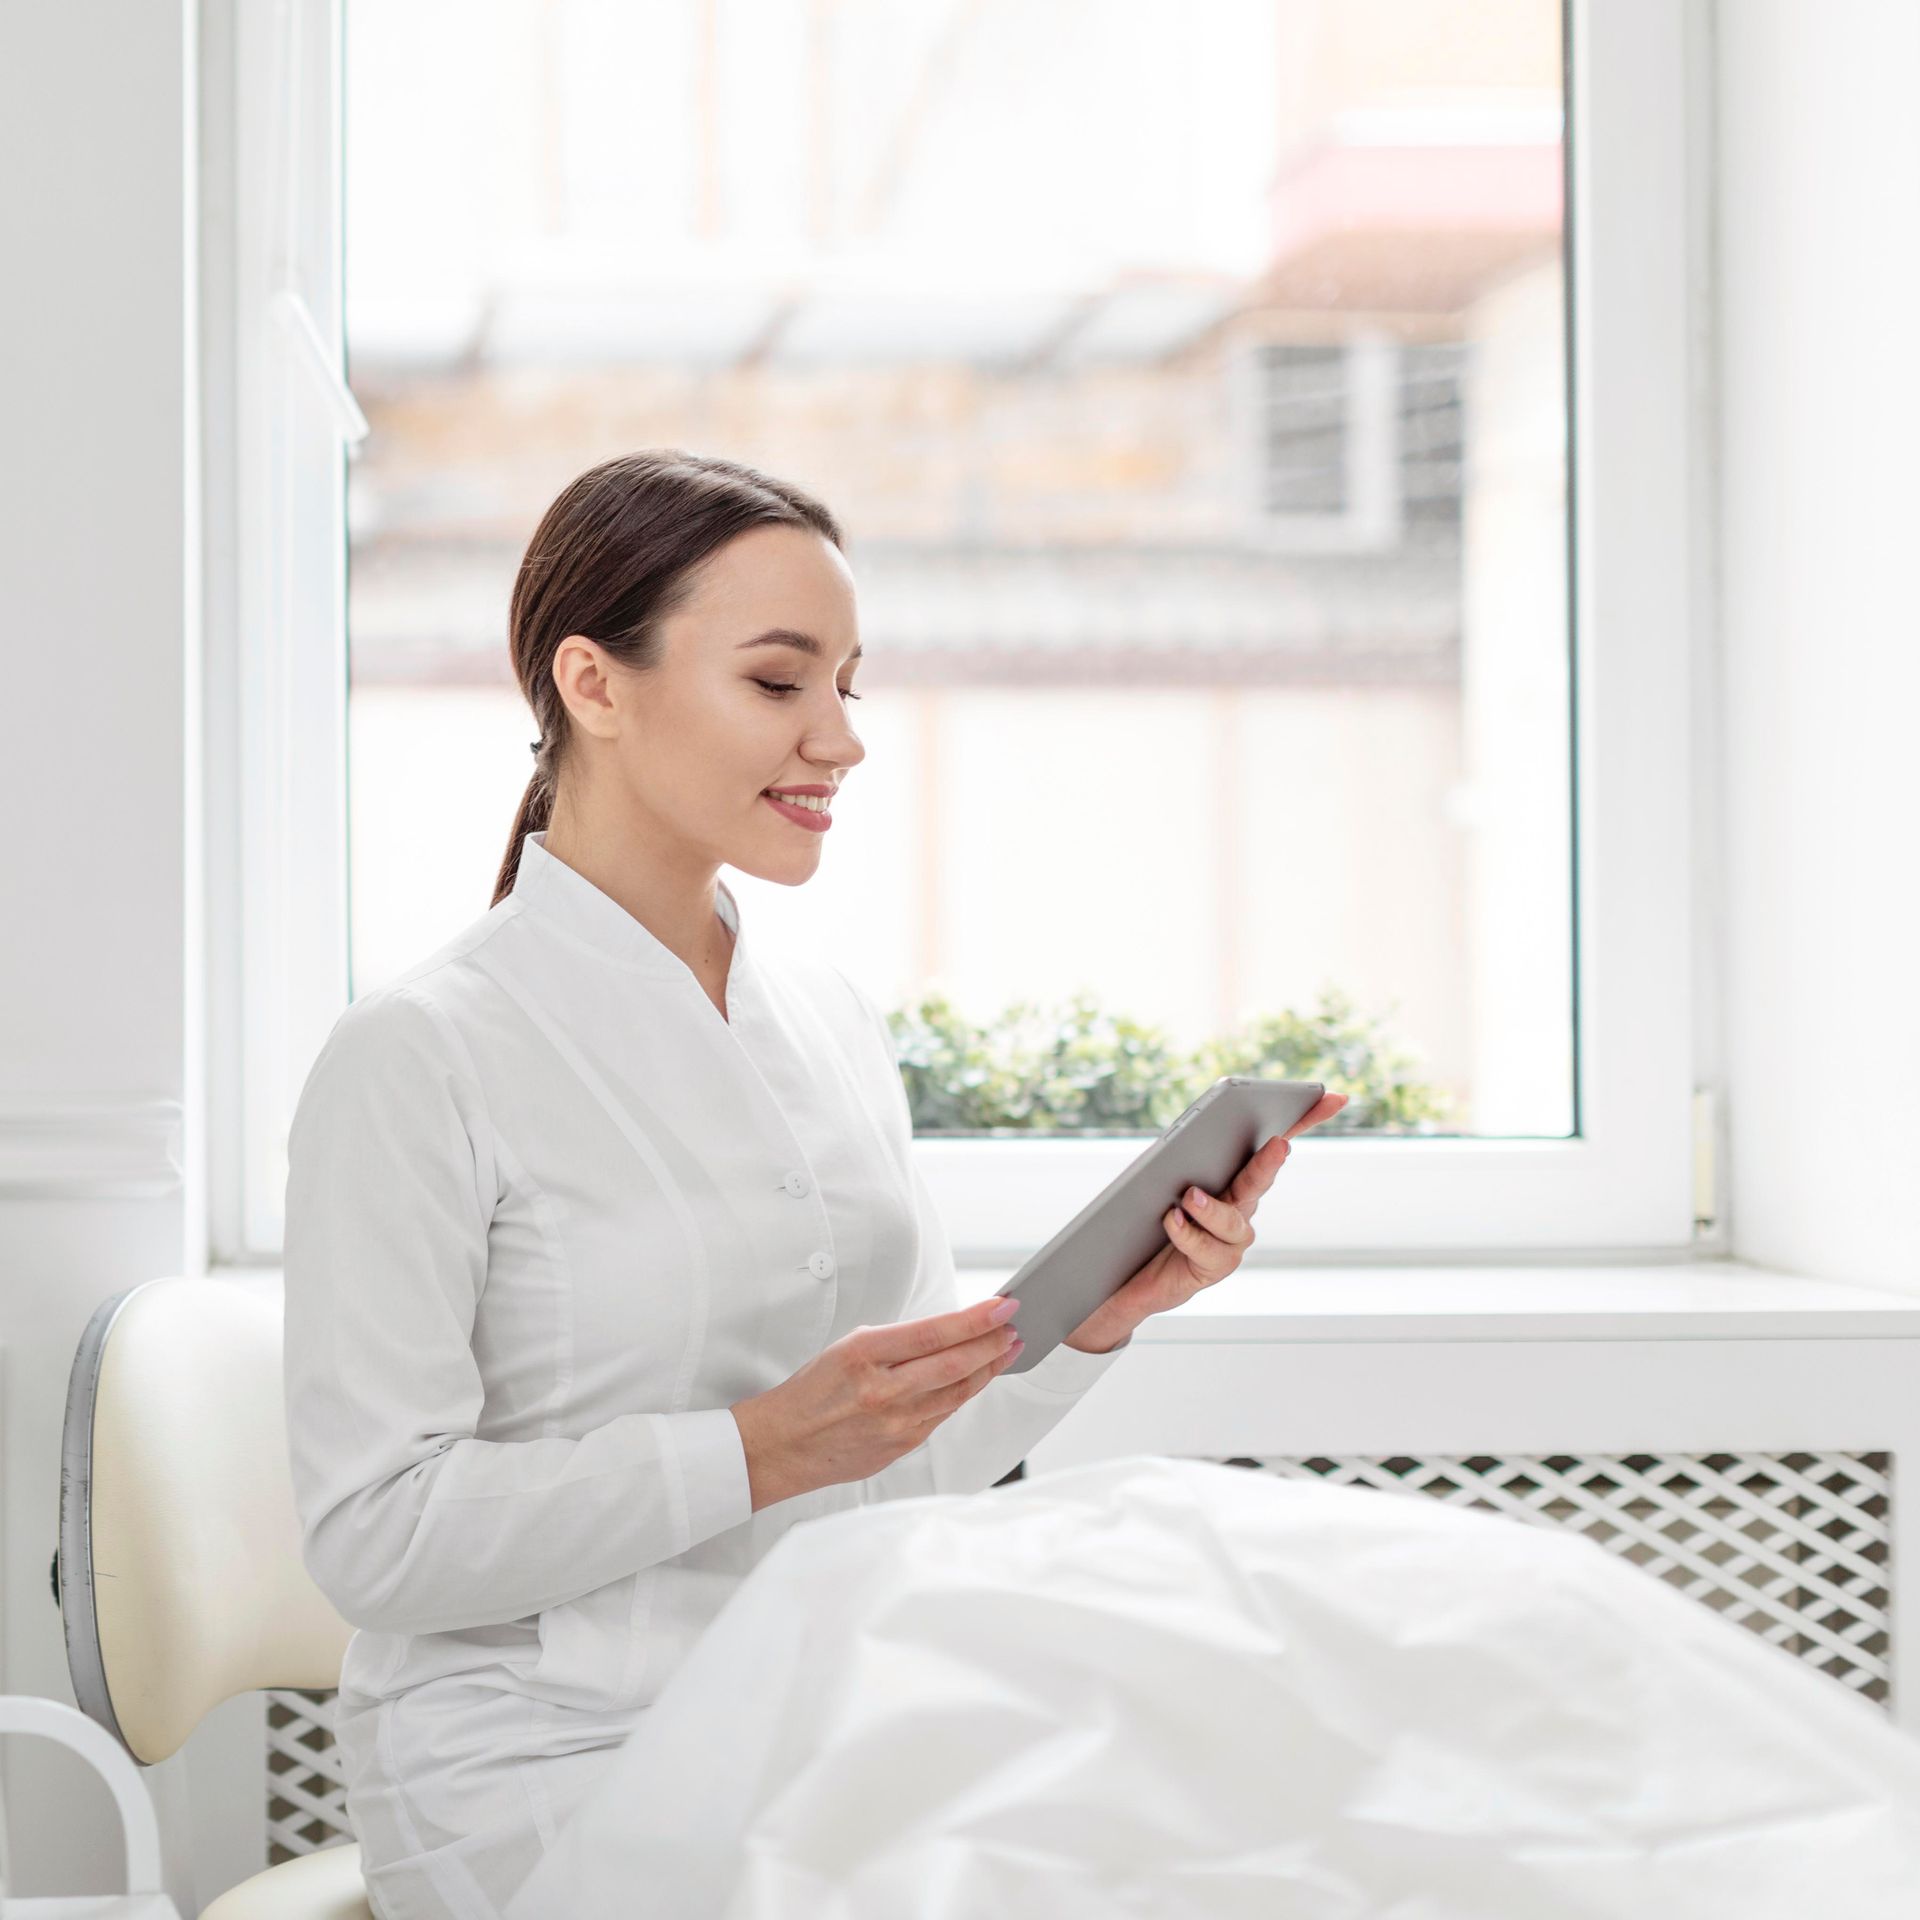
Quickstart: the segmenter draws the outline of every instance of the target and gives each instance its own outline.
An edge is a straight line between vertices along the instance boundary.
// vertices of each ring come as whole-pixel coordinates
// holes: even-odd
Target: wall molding
[[[132,1094],[79,1096],[10,1094],[0,1097],[0,1199],[158,1198],[178,1191],[184,1185],[184,1110],[179,1099]]]

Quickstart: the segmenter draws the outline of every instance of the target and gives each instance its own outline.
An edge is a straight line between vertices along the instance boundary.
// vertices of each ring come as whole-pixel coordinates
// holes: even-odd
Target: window
[[[1378,331],[1358,331],[1335,343],[1255,342],[1244,375],[1252,391],[1237,407],[1252,436],[1252,537],[1287,550],[1379,552],[1401,546],[1458,548],[1466,483],[1462,406],[1470,342],[1399,341]]]
[[[293,238],[322,355],[340,352],[370,430],[345,466],[353,415],[317,381],[282,403],[331,504],[268,526],[271,550],[351,551],[344,595],[254,591],[253,680],[278,690],[279,758],[239,781],[273,826],[236,857],[331,861],[327,809],[353,821],[348,891],[287,889],[265,957],[325,956],[287,1005],[262,995],[245,1046],[280,1046],[291,1086],[338,1006],[483,912],[529,762],[504,636],[511,572],[539,510],[572,473],[624,445],[685,444],[750,460],[817,490],[845,520],[862,603],[865,762],[849,785],[830,863],[806,890],[727,877],[769,937],[831,942],[888,1006],[940,989],[975,1023],[1081,991],[1191,1060],[1255,1020],[1293,1018],[1335,1073],[1355,1056],[1418,1117],[1314,1137],[1263,1254],[1407,1258],[1682,1250],[1692,1230],[1688,782],[1688,228],[1685,27],[1665,9],[1483,0],[1469,34],[1411,0],[999,5],[473,7],[349,7],[342,56],[329,0],[303,0],[292,147],[305,200],[245,216]],[[1018,1256],[1139,1150],[1139,1132],[922,1131],[917,1149],[965,1259]],[[241,368],[241,396],[295,380],[287,357]],[[351,982],[329,971],[352,926]]]

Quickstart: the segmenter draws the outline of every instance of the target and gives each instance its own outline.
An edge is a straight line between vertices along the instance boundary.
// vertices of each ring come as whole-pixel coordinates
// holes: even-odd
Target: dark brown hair
[[[550,671],[560,642],[573,633],[593,640],[627,668],[646,672],[661,656],[660,622],[693,595],[693,571],[731,538],[759,525],[788,525],[811,530],[843,547],[842,531],[827,507],[800,489],[741,463],[673,448],[652,448],[618,456],[592,467],[567,485],[542,515],[520,564],[511,594],[509,642],[513,669],[540,731],[535,770],[519,808],[495,886],[494,905],[513,890],[525,835],[550,823],[557,780],[567,760],[569,720]]]

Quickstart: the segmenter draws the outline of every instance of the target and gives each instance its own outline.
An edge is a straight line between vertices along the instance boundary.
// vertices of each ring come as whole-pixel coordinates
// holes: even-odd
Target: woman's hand
[[[753,1510],[829,1484],[866,1479],[922,1443],[951,1413],[1007,1368],[1023,1344],[1006,1323],[1019,1302],[992,1296],[972,1306],[912,1321],[857,1327],[777,1386],[731,1406],[747,1458]]]
[[[1270,1137],[1244,1165],[1223,1197],[1192,1190],[1164,1216],[1168,1243],[1070,1334],[1065,1343],[1084,1351],[1105,1352],[1120,1344],[1149,1316],[1178,1306],[1235,1271],[1256,1237],[1250,1223],[1257,1206],[1288,1157],[1292,1137],[1332,1117],[1348,1102],[1345,1093],[1326,1093],[1310,1111],[1281,1134]]]

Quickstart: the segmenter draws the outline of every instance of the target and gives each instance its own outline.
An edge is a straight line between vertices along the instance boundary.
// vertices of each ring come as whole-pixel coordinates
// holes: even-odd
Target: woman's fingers
[[[1283,1134],[1270,1137],[1243,1167],[1230,1187],[1228,1198],[1250,1220],[1257,1208],[1260,1197],[1267,1191],[1290,1156],[1291,1144]]]
[[[1001,1296],[990,1296],[985,1300],[961,1309],[914,1320],[856,1329],[856,1345],[863,1358],[889,1366],[935,1354],[990,1332],[1011,1318],[1020,1303]]]
[[[1185,1257],[1190,1268],[1200,1277],[1202,1285],[1212,1284],[1234,1270],[1239,1265],[1240,1249],[1229,1245],[1198,1226],[1186,1216],[1183,1208],[1176,1206],[1165,1217],[1165,1228],[1172,1243]]]
[[[1241,1208],[1231,1200],[1211,1195],[1199,1188],[1189,1188],[1183,1196],[1182,1205],[1189,1219],[1200,1226],[1209,1234],[1235,1248],[1242,1249],[1253,1241],[1253,1233]]]
[[[907,1397],[942,1389],[1013,1352],[1019,1337],[1011,1325],[1003,1325],[926,1356],[894,1363],[883,1370],[896,1397]]]
[[[1284,1137],[1288,1138],[1305,1131],[1332,1117],[1348,1103],[1348,1097],[1345,1093],[1329,1092],[1324,1094],[1312,1109],[1287,1129]]]

